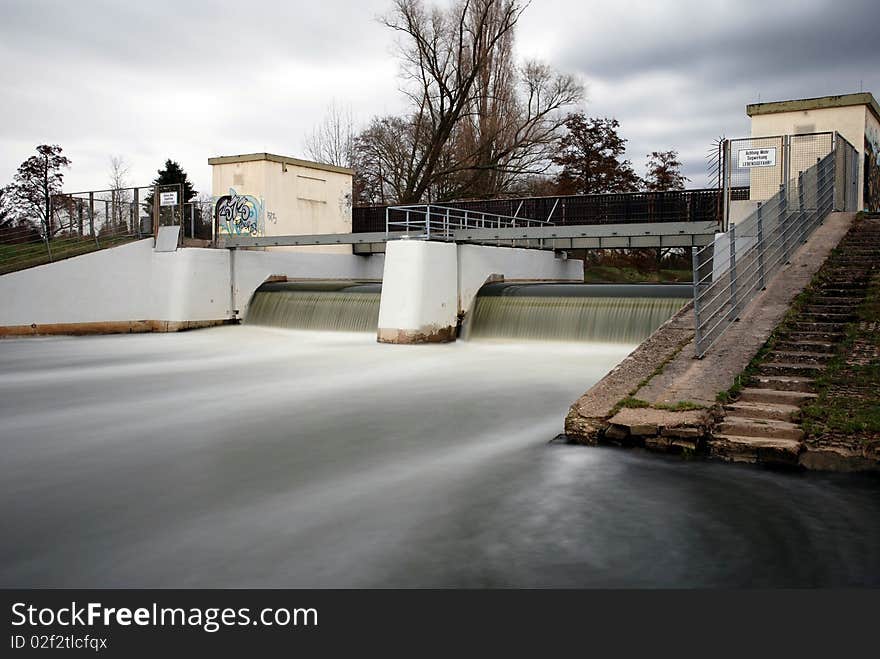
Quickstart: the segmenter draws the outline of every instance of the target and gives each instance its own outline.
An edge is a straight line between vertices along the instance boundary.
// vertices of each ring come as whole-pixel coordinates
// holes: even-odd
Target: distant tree
[[[0,230],[6,230],[13,226],[15,223],[16,218],[11,201],[11,196],[8,185],[0,188]]]
[[[394,0],[392,12],[382,22],[397,35],[403,87],[409,106],[405,116],[371,125],[358,143],[369,151],[356,157],[357,161],[382,166],[364,173],[370,182],[383,181],[383,188],[367,186],[381,198],[393,188],[397,203],[416,203],[427,200],[444,200],[464,195],[490,197],[504,193],[516,177],[545,172],[549,164],[549,147],[553,144],[563,119],[558,110],[581,100],[583,88],[572,76],[561,74],[538,62],[526,62],[517,67],[513,61],[515,28],[526,4],[517,0],[460,0],[441,7],[428,4],[425,0]],[[389,150],[384,138],[400,132],[405,139],[398,149]]]
[[[157,176],[152,182],[152,186],[160,186],[183,185],[183,203],[189,202],[198,194],[189,180],[187,174],[177,162],[167,158],[164,165],[164,168],[157,171]],[[151,202],[152,200],[152,193],[146,198]]]
[[[678,158],[678,153],[674,150],[659,152],[655,151],[648,155],[647,172],[645,179],[645,186],[648,191],[660,191],[681,190],[685,189],[685,183],[691,180],[681,174],[682,163]]]
[[[351,108],[340,108],[334,101],[328,107],[323,119],[305,139],[306,154],[311,159],[317,162],[343,167],[351,167],[354,136],[354,123]]]
[[[199,194],[188,179],[187,174],[177,162],[167,158],[163,168],[157,171],[157,176],[152,182],[152,186],[166,187],[163,191],[173,192],[179,189],[175,186],[183,185],[183,199],[178,201],[178,204],[188,203]],[[153,211],[154,195],[152,191],[145,196],[142,204],[144,212],[149,216],[153,218]],[[174,224],[182,220],[179,215],[181,206],[176,206],[175,215]]]
[[[110,191],[111,215],[108,219],[112,228],[120,228],[127,225],[130,211],[131,198],[128,190],[129,184],[128,178],[130,167],[123,156],[111,156],[108,174],[108,180]]]
[[[10,189],[14,204],[26,218],[38,223],[45,240],[51,240],[57,229],[54,225],[52,214],[52,196],[62,192],[64,169],[69,168],[71,161],[63,155],[61,145],[41,145],[36,148],[36,154],[30,157],[19,166]]]
[[[353,186],[354,204],[379,204],[400,203],[406,198],[408,174],[413,164],[413,159],[420,149],[419,138],[414,126],[409,120],[394,116],[374,117],[369,126],[356,136],[353,142],[352,164],[355,171]]]
[[[565,124],[567,133],[559,139],[557,154],[552,161],[561,168],[557,176],[557,194],[585,194],[638,191],[641,181],[635,173],[629,160],[624,159],[626,140],[618,134],[619,122],[612,118],[588,118],[582,113],[568,115]]]

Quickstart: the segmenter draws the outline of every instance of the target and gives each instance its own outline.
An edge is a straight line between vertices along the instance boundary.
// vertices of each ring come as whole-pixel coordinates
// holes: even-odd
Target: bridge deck
[[[454,230],[452,242],[540,249],[595,249],[703,246],[712,243],[718,225],[713,222],[664,222],[662,223],[544,226]],[[284,246],[352,245],[356,254],[384,253],[386,241],[408,237],[416,239],[424,236],[403,231],[383,232],[269,236],[225,236],[220,239],[220,247],[233,248]]]

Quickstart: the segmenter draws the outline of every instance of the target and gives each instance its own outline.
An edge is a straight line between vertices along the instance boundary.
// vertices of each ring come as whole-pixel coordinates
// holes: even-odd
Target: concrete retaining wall
[[[583,281],[583,263],[556,258],[552,252],[420,241],[391,241],[386,255],[320,254],[316,253],[185,248],[167,252],[154,251],[152,238],[17,272],[0,276],[0,335],[154,331],[165,331],[223,323],[246,317],[248,304],[255,290],[272,276],[296,280],[384,280],[380,312],[379,339],[394,342],[454,340],[459,317],[469,310],[480,287],[494,274],[509,280],[546,281]]]
[[[232,253],[226,250],[186,248],[170,252],[155,252],[152,238],[0,276],[0,335],[152,331],[165,331],[223,323],[245,315],[248,303],[255,289],[273,274],[293,279],[381,279],[383,259],[381,255],[366,257],[352,255],[254,252]],[[232,271],[236,282],[234,299],[230,283]]]
[[[510,281],[583,281],[583,262],[557,258],[553,252],[534,250],[420,241],[401,240],[388,242],[383,280],[383,289],[380,307],[378,339],[383,342],[410,343],[454,340],[459,319],[470,310],[479,289],[491,278],[495,277]]]

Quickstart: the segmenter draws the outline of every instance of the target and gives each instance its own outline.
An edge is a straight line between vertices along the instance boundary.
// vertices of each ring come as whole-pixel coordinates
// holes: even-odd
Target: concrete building
[[[867,92],[834,96],[752,104],[747,106],[746,111],[751,120],[751,138],[790,135],[794,136],[831,131],[836,131],[853,145],[859,154],[860,168],[858,208],[880,212],[880,107],[872,94]]]
[[[268,153],[254,153],[242,155],[215,157],[208,161],[212,168],[212,192],[215,202],[219,235],[241,234],[257,236],[351,233],[352,170]],[[351,246],[332,246],[272,248],[287,250],[338,253],[351,253]]]

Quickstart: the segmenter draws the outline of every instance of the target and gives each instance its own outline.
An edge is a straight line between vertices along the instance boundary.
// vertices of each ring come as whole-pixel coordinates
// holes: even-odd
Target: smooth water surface
[[[0,586],[112,587],[631,586],[880,585],[880,488],[876,479],[775,473],[758,469],[660,457],[638,451],[550,444],[571,402],[632,349],[624,344],[458,342],[450,345],[398,346],[377,344],[370,333],[310,332],[241,326],[174,334],[0,341],[0,443]]]

